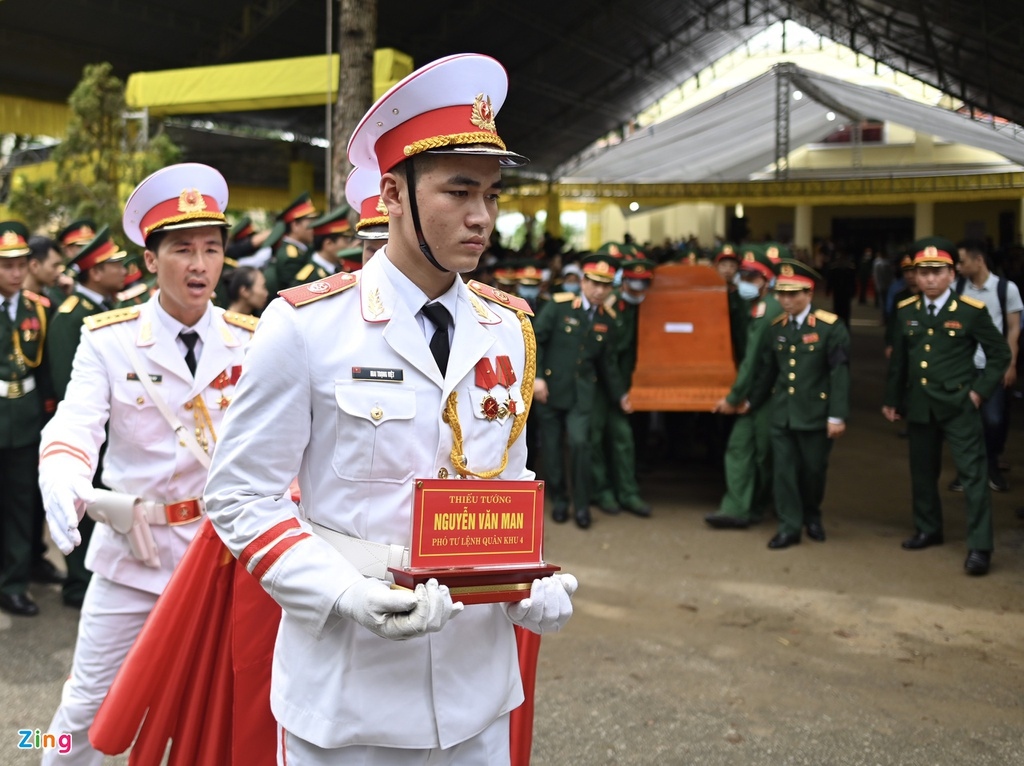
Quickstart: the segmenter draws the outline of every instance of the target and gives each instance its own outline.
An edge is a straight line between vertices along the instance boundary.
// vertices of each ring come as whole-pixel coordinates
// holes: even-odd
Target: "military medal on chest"
[[[504,422],[508,417],[517,415],[517,405],[512,393],[512,387],[516,382],[517,378],[509,357],[505,355],[497,356],[492,366],[491,360],[485,357],[478,361],[475,368],[475,385],[487,391],[481,402],[481,412],[488,421],[498,420]],[[497,394],[494,393],[495,389],[499,390]]]
[[[226,370],[218,375],[210,384],[211,387],[221,392],[218,402],[220,409],[226,409],[231,402],[231,397],[227,396],[225,392],[226,388],[236,385],[241,373],[241,366],[237,365],[228,370]]]

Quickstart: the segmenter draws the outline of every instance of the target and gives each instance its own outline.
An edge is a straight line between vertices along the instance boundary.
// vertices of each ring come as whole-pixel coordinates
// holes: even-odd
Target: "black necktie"
[[[443,378],[446,373],[450,350],[448,334],[448,327],[451,320],[450,314],[444,306],[438,303],[429,303],[424,305],[421,311],[435,326],[435,331],[430,339],[429,346]]]
[[[192,375],[194,376],[197,368],[197,362],[195,354],[195,346],[198,340],[198,334],[193,331],[182,331],[178,336],[186,346],[187,350],[185,354],[185,361]]]
[[[927,307],[928,312],[930,317],[934,317],[936,313],[936,305],[933,303],[929,303]]]
[[[8,300],[0,301],[0,313],[1,311],[5,320],[10,321],[9,304]]]

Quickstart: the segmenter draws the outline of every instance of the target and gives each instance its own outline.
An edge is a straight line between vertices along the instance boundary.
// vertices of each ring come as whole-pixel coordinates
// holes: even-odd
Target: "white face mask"
[[[745,300],[755,300],[759,295],[759,288],[754,284],[741,279],[737,286],[739,296]]]
[[[532,300],[538,298],[540,291],[540,285],[524,285],[520,284],[518,288],[518,292],[519,296],[527,300]]]
[[[633,292],[642,293],[648,288],[648,283],[646,280],[628,279],[625,282],[626,287]]]
[[[580,285],[577,281],[577,283],[564,283],[562,286],[563,291],[579,295],[580,291]]]
[[[638,294],[623,292],[621,295],[622,299],[628,303],[635,305],[638,305],[642,303],[646,297],[645,293]]]

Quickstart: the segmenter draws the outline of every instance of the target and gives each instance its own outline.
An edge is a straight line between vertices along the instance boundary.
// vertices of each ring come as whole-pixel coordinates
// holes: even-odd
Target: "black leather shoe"
[[[778,533],[768,542],[767,547],[774,550],[786,548],[801,543],[801,536],[797,533]]]
[[[941,545],[945,542],[942,533],[931,533],[917,532],[914,536],[902,542],[902,547],[907,550],[917,550],[936,545]]]
[[[26,594],[10,594],[0,593],[0,610],[14,615],[23,616],[35,616],[39,614],[39,609],[35,602]]]
[[[575,513],[575,521],[578,527],[582,529],[586,529],[590,527],[591,523],[591,517],[589,508],[585,508],[583,509],[577,509]]]
[[[715,529],[746,529],[750,524],[749,520],[718,513],[709,514],[704,517],[705,522],[711,527]]]
[[[964,566],[968,574],[976,576],[986,575],[990,569],[991,555],[991,551],[975,550],[969,550]]]
[[[42,558],[33,563],[30,574],[30,581],[40,584],[55,584],[60,585],[65,582],[65,576],[48,559]]]
[[[824,542],[826,538],[825,530],[820,522],[811,522],[806,525],[806,531],[809,538],[817,542]]]
[[[557,523],[565,523],[568,519],[568,504],[556,504],[553,509],[552,516],[552,520]]]

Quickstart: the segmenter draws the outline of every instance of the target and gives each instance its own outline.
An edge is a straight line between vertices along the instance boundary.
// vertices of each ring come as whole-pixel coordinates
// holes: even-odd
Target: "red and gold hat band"
[[[112,240],[106,240],[94,250],[75,260],[72,265],[80,274],[94,266],[104,262],[116,256],[124,254]]]
[[[349,222],[346,218],[344,218],[314,228],[314,236],[326,236],[348,232],[350,232],[352,228]]]
[[[95,237],[96,233],[90,226],[83,226],[65,233],[61,240],[62,245],[80,244],[84,244],[89,242]]]
[[[219,207],[216,200],[211,196],[199,194],[196,190],[183,190],[180,196],[160,203],[143,216],[139,226],[145,239],[154,231],[164,227],[189,221],[210,221],[212,226],[218,223],[226,223],[226,217]]]
[[[780,276],[776,282],[775,291],[786,291],[809,290],[813,289],[815,285],[814,280],[810,278],[796,275],[790,276]]]
[[[916,253],[913,262],[914,266],[931,266],[935,267],[946,266],[954,267],[954,262],[951,254],[934,246],[929,246]]]
[[[306,200],[283,214],[281,220],[287,223],[309,216],[315,215],[317,211],[311,200]]]
[[[380,171],[387,172],[408,157],[434,149],[475,144],[488,144],[506,151],[505,144],[494,131],[482,128],[484,121],[478,119],[474,120],[475,110],[468,105],[457,105],[432,110],[416,116],[397,126],[380,137],[374,145]]]
[[[13,253],[17,255],[26,255],[31,251],[24,237],[14,231],[5,231],[0,239],[0,253],[10,255]]]
[[[389,224],[389,217],[387,209],[379,195],[365,199],[360,206],[360,218],[356,225],[356,229],[359,230],[370,226],[385,225]]]

